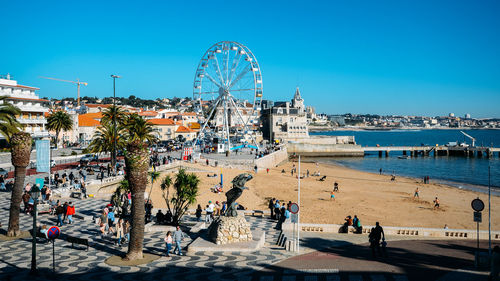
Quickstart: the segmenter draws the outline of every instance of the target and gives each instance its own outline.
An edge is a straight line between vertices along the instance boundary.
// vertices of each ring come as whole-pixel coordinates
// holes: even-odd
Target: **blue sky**
[[[111,73],[124,76],[117,83],[117,96],[135,95],[144,98],[192,96],[192,83],[199,59],[212,44],[224,40],[238,41],[249,47],[257,58],[262,69],[265,99],[280,100],[291,99],[298,85],[307,105],[315,106],[318,112],[333,113],[353,113],[438,115],[471,113],[473,117],[500,117],[500,2],[496,1],[220,1],[2,1],[0,60],[0,74],[10,73],[22,84],[40,87],[39,96],[58,97],[77,96],[73,85],[37,78],[47,76],[71,80],[77,78],[90,83],[80,91],[84,95],[104,97],[112,94]]]

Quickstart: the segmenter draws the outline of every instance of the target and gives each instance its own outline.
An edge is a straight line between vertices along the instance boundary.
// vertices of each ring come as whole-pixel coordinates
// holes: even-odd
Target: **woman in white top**
[[[173,239],[172,238],[171,231],[168,231],[164,240],[166,244],[166,256],[169,257],[171,256],[169,255],[172,248]]]

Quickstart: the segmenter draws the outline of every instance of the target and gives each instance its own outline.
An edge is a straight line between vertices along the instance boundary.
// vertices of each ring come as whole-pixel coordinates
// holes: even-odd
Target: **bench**
[[[81,199],[82,195],[82,193],[80,192],[72,192],[70,196],[72,198],[76,198]]]
[[[37,205],[37,210],[39,214],[46,213],[50,213],[51,209],[49,204],[45,203],[40,203],[38,204]]]
[[[254,210],[253,212],[253,216],[256,217],[261,217],[261,219],[264,215],[263,211],[259,210]]]
[[[72,244],[72,248],[74,248],[74,244],[77,244],[87,246],[87,252],[89,248],[89,244],[88,239],[75,237],[68,235],[66,237],[66,241],[71,243]]]

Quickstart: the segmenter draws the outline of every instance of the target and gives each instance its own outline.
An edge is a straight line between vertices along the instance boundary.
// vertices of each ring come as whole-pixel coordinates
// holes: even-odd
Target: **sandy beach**
[[[311,176],[316,170],[327,177],[325,181],[318,181],[319,177],[310,176],[301,180],[301,221],[311,223],[342,223],[347,215],[357,215],[363,224],[372,225],[377,221],[386,226],[396,226],[442,228],[446,225],[452,229],[476,229],[476,225],[473,221],[473,211],[470,204],[471,200],[479,196],[486,204],[480,229],[488,230],[487,216],[488,208],[486,194],[456,188],[440,184],[422,184],[417,179],[399,177],[393,182],[388,175],[381,175],[349,169],[344,167],[328,164],[300,163],[303,175],[309,169]],[[220,181],[220,172],[224,177],[224,192],[231,187],[230,181],[237,175],[244,172],[253,174],[255,178],[247,183],[248,187],[238,201],[248,209],[268,210],[268,200],[273,197],[285,202],[297,202],[297,193],[298,187],[296,175],[292,177],[290,171],[294,164],[298,169],[298,163],[290,162],[272,169],[267,174],[265,170],[256,173],[237,169],[213,167],[202,164],[192,164],[192,168],[201,179],[199,195],[196,202],[204,208],[208,201],[225,201],[225,193],[215,194],[209,189]],[[158,182],[153,186],[152,197],[154,208],[166,208]],[[492,230],[500,230],[500,216],[496,216],[492,211]],[[335,193],[336,200],[329,199],[335,181],[339,182],[339,192]],[[491,207],[500,206],[500,197],[492,196]],[[437,195],[441,206],[436,211],[433,207],[433,200]],[[414,199],[413,195],[418,186],[420,190],[420,198]],[[207,177],[208,173],[217,173],[217,177]],[[172,172],[162,173],[161,179],[165,175]],[[283,168],[287,173],[282,173]],[[146,189],[149,193],[150,186]]]

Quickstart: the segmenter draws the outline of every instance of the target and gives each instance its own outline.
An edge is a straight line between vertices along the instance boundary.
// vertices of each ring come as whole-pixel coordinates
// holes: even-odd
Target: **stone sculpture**
[[[226,192],[227,204],[227,209],[225,213],[225,216],[230,217],[237,217],[236,201],[242,194],[243,190],[248,188],[244,186],[247,181],[252,180],[253,176],[247,173],[244,173],[237,176],[232,180],[233,186],[230,190]]]

